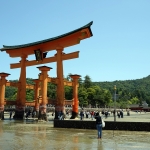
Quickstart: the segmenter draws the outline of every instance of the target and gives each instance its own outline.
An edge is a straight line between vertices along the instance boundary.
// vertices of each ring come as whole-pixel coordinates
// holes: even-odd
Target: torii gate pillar
[[[34,79],[36,80],[32,80],[35,82],[34,91],[35,95],[34,93],[35,107],[36,108],[34,108],[36,112],[36,117],[38,117],[39,113],[39,84],[40,80],[38,79]]]
[[[9,75],[11,74],[3,73],[4,72],[0,73],[0,78],[1,76],[0,83],[0,120],[3,120],[4,118],[4,106],[5,92],[5,85],[7,80],[5,78]]]
[[[59,47],[55,50],[57,50],[57,55],[56,53],[57,61],[57,76],[58,80],[57,89],[57,98],[55,108],[55,119],[58,119],[58,116],[61,111],[64,113],[65,113],[65,109],[64,104],[65,103],[64,98],[64,86],[63,71],[63,66],[62,57],[64,53],[63,52],[63,48],[61,47]]]
[[[49,69],[53,69],[52,68],[45,66],[40,66],[42,67],[37,67],[41,72],[40,79],[42,83],[42,103],[40,104],[39,115],[38,119],[43,120],[47,120],[46,114],[47,102],[48,104],[47,97],[47,81],[48,73],[47,72],[51,70]]]
[[[78,98],[78,80],[80,77],[80,75],[75,75],[77,74],[73,75],[70,75],[70,76],[73,80],[73,102],[72,111],[72,115],[70,119],[75,119],[78,115],[78,107],[79,103]]]
[[[26,96],[26,66],[25,64],[27,60],[26,61],[27,56],[26,54],[22,54],[21,57],[21,69],[19,81],[19,85],[17,95],[17,99],[16,103],[17,101],[16,108],[14,118],[15,119],[23,119],[24,117],[25,108]]]

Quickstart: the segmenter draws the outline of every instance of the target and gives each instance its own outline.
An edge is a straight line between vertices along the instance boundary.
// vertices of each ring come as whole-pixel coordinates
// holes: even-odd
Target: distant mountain
[[[111,82],[92,82],[95,84],[101,87],[102,88],[109,90],[113,95],[114,91],[114,85],[116,85],[117,91],[116,89],[117,95],[118,93],[120,97],[124,97],[125,96],[131,99],[131,98],[136,97],[138,97],[140,101],[146,101],[150,106],[150,75],[141,79],[130,80],[126,80],[122,81],[118,80]]]
[[[114,87],[116,84],[116,87],[117,101],[121,103],[126,103],[137,104],[138,101],[138,104],[142,104],[142,101],[146,101],[149,105],[150,107],[150,75],[141,79],[130,80],[126,80],[122,81],[118,80],[111,82],[106,82],[108,81],[102,82],[91,82],[95,85],[97,85],[101,87],[101,89],[104,89],[109,90],[112,96],[112,100],[113,99],[114,93]],[[16,99],[17,92],[17,88],[13,87],[6,87],[6,91],[5,95],[8,100],[15,99]],[[28,89],[27,92],[27,100],[32,100],[34,96],[34,94],[33,90]],[[50,86],[49,84],[48,93],[49,97],[53,97],[51,96],[56,93],[55,92],[50,89],[55,89],[54,85],[52,83]],[[29,78],[26,79],[27,84],[34,84],[33,79]],[[68,94],[72,94],[69,92],[72,90],[68,89],[66,90],[69,91]],[[10,82],[17,82],[17,80],[13,80]],[[69,96],[72,97],[72,95]],[[80,92],[82,91],[81,89]],[[66,94],[67,96],[67,93]]]

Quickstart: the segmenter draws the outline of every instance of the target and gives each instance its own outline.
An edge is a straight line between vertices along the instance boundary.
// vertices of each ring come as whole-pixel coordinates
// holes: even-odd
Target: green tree
[[[139,104],[139,99],[136,97],[132,97],[134,98],[130,99],[131,104]]]
[[[69,86],[65,86],[65,98],[68,100],[72,100],[73,98],[73,88]]]
[[[85,88],[79,88],[78,95],[79,100],[79,104],[82,108],[82,106],[87,106],[88,104],[87,96],[88,98],[88,93],[87,93]]]
[[[86,88],[90,88],[92,86],[92,82],[90,77],[87,75],[84,77],[84,87]]]

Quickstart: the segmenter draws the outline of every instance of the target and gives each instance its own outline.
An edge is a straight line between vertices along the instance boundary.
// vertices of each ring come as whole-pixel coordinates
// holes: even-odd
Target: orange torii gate
[[[32,106],[36,108],[36,102],[38,102],[38,108],[36,109],[39,109],[39,103],[43,102],[41,101],[43,100],[39,98],[40,96],[39,91],[41,90],[41,86],[39,84],[41,81],[38,79],[33,79],[33,83],[34,81],[35,83],[34,85],[28,84],[26,84],[26,89],[30,89],[34,90],[34,100],[31,102],[26,101],[26,103],[25,104],[29,106]],[[14,87],[18,88],[20,83],[18,82],[7,82],[7,80],[4,81],[6,81],[5,86],[5,87],[8,86]],[[71,81],[67,81],[69,80],[64,79],[64,85],[67,86],[75,86],[73,82]],[[12,100],[14,101],[10,101],[6,100],[4,101],[4,105],[16,105],[16,101]],[[49,76],[47,82],[50,82],[54,84],[57,84],[57,78],[51,78]],[[65,105],[70,104],[68,105],[73,105],[73,101],[71,100],[65,100]],[[53,100],[53,101],[50,99],[47,100],[49,101],[48,104],[56,104],[56,100]],[[0,91],[0,95],[3,94],[1,95],[5,95],[5,91],[3,90],[4,91]],[[2,85],[1,84],[1,79],[0,82],[0,90]],[[77,82],[78,86],[80,85]],[[0,75],[1,77],[1,72]],[[39,101],[36,101],[37,100]]]
[[[15,57],[20,57],[21,59],[20,63],[10,64],[10,68],[13,69],[17,68],[21,68],[20,76],[19,80],[20,84],[18,88],[17,100],[17,104],[14,118],[24,119],[23,118],[24,114],[24,110],[26,98],[26,67],[36,65],[48,63],[52,62],[56,62],[57,64],[57,76],[58,80],[57,89],[57,104],[55,108],[55,114],[56,114],[55,118],[57,118],[57,113],[60,111],[64,111],[64,92],[63,71],[63,60],[73,59],[79,57],[79,51],[67,54],[66,55],[63,51],[65,47],[67,47],[75,45],[80,43],[80,41],[84,39],[89,38],[93,35],[90,27],[94,23],[92,22],[91,22],[86,25],[73,31],[67,33],[59,36],[40,41],[26,44],[22,45],[8,46],[3,45],[3,48],[0,49],[2,51],[6,51],[6,53],[8,53],[10,57],[14,58]],[[44,88],[46,78],[45,73],[44,76],[42,97],[41,111],[45,111],[42,113],[45,113],[46,107],[46,103],[45,105],[46,99],[46,90],[43,90]],[[46,53],[49,51],[53,51],[51,50],[56,50],[57,53],[52,57],[46,58]],[[36,60],[33,60],[29,61],[26,59],[28,55],[32,55],[35,54],[36,56]],[[50,68],[49,68],[38,68],[46,72],[50,70]]]
[[[78,86],[79,88],[78,80],[80,77],[81,76],[76,74],[74,75],[70,75],[70,77],[71,77],[73,81],[70,81],[64,80],[64,86],[72,86],[73,88],[73,103],[72,107],[73,105],[72,110],[72,114],[71,119],[75,119],[77,117],[78,113],[78,107],[79,103],[78,98]],[[57,81],[59,81],[58,78],[48,78],[48,83],[49,81],[55,84],[56,84],[60,83]]]
[[[68,101],[64,100],[65,106],[69,101],[70,105],[73,105],[72,112],[72,114],[71,119],[75,119],[73,118],[77,117],[78,111],[78,96],[77,96],[79,84],[78,84],[77,80],[74,79],[78,78],[77,79],[81,76],[77,75],[70,75],[70,76],[73,80],[74,81],[69,81],[65,79],[64,80],[64,86],[72,86],[73,88],[73,100]],[[39,98],[39,91],[41,88],[39,84],[42,81],[39,79],[34,79],[35,85],[26,84],[26,89],[33,89],[35,93],[35,98],[33,102],[27,102],[26,100],[25,104],[30,106],[34,106],[37,111],[37,117],[38,115],[39,105],[41,102],[40,103],[38,96]],[[20,83],[18,82],[6,82],[5,85],[6,86],[12,86],[18,88]],[[57,79],[59,78],[53,78],[47,77],[47,82],[50,82],[57,85],[59,80]],[[11,105],[16,105],[16,101],[4,101],[5,106],[6,104]],[[55,99],[55,106],[57,101]],[[40,79],[41,77],[41,73],[39,77]],[[0,82],[0,86],[1,88],[1,84]],[[0,94],[1,96],[1,92],[0,90]],[[49,104],[48,102],[45,103]],[[4,93],[6,92],[4,91],[3,91]],[[8,80],[4,80],[6,81]]]
[[[4,119],[4,107],[5,93],[5,89],[6,77],[10,75],[11,74],[8,74],[3,72],[1,73],[0,74],[0,120],[3,119]]]
[[[6,82],[6,86],[10,86],[18,88],[20,83],[18,82]],[[34,89],[34,85],[26,84],[26,89]]]
[[[48,71],[53,68],[50,68],[46,66],[42,66],[40,67],[36,67],[39,68],[40,71],[41,69],[41,73],[39,75],[39,79],[36,79],[35,81],[36,85],[35,86],[36,91],[35,92],[35,100],[36,102],[35,107],[37,111],[38,114],[39,104],[38,100],[39,92],[39,88],[36,88],[37,87],[38,87],[40,80],[42,84],[42,91],[41,91],[43,96],[44,94],[46,97],[44,99],[45,101],[42,100],[43,104],[47,104],[48,103],[47,101],[47,83],[50,82],[51,82],[57,85],[59,84],[59,80],[58,78],[54,78],[48,77],[47,71]],[[76,75],[70,75],[70,76],[73,80],[74,81],[70,81],[63,79],[63,85],[66,86],[72,86],[73,88],[73,99],[72,106],[73,106],[72,110],[72,114],[71,119],[75,119],[77,117],[78,113],[78,86],[79,88],[78,80],[80,76],[75,74]],[[55,104],[56,108],[58,105],[58,101],[56,101]],[[65,96],[64,99],[63,105],[65,105]],[[41,114],[39,114],[39,118],[42,118]]]
[[[64,100],[65,105],[69,104],[68,103],[73,106],[72,110],[72,114],[71,119],[75,119],[73,118],[77,117],[78,111],[78,99],[77,92],[78,94],[78,89],[77,89],[79,85],[77,81],[77,79],[81,76],[77,75],[70,75],[70,76],[73,80],[74,81],[69,81],[65,79],[64,80],[64,86],[72,86],[73,88],[73,100]],[[38,84],[41,82],[41,72],[39,76],[40,79],[34,79],[35,85],[26,84],[26,89],[33,89],[35,93],[35,98],[33,102],[25,102],[25,105],[34,106],[37,111],[37,117],[41,118],[40,117],[38,113],[39,111],[39,105],[42,101],[42,99],[39,99],[39,91],[41,88],[42,87]],[[4,78],[10,74],[2,73],[0,73],[0,77],[2,78],[0,81],[0,95],[4,95],[3,96],[5,99],[5,86],[12,86],[18,88],[20,83],[18,82],[6,82],[8,81]],[[6,99],[3,103],[3,105],[0,105],[3,109],[4,107],[4,105],[16,105],[16,101],[6,101]],[[50,82],[54,84],[58,84],[58,80],[57,78],[53,78],[47,77],[47,82]],[[48,99],[46,100],[48,100],[47,104],[51,104],[52,101]],[[55,103],[53,100],[53,104],[57,105],[56,104],[57,101],[55,99]],[[4,118],[3,113],[0,118],[2,119]],[[3,88],[4,90],[2,90],[2,86]],[[4,83],[6,84],[1,84]],[[1,99],[3,99],[2,97]]]

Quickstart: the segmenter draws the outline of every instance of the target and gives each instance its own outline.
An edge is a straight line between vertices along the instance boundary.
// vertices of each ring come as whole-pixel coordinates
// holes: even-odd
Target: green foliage
[[[82,106],[87,106],[89,105],[102,107],[106,106],[113,107],[114,103],[114,86],[115,84],[117,88],[116,91],[116,106],[120,108],[124,108],[129,107],[130,104],[141,104],[143,100],[144,101],[146,101],[150,106],[150,76],[147,77],[142,79],[132,80],[119,81],[107,82],[92,82],[90,77],[87,75],[83,78],[86,80],[84,80],[80,77],[78,81],[79,85],[78,91],[79,105]],[[16,100],[17,94],[17,88],[13,87],[6,87],[6,89],[5,96],[7,100]],[[48,87],[47,96],[52,99],[56,99],[57,95],[56,94],[57,88],[56,84],[48,83]],[[73,91],[72,87],[66,86],[64,87],[65,93],[65,97],[68,101],[73,99]],[[27,101],[30,101],[34,100],[34,90],[28,89],[26,91],[26,97]],[[34,84],[33,79],[29,78],[26,79],[27,84]],[[69,81],[71,81],[70,74],[65,78]],[[18,82],[18,80],[11,80],[11,82]]]
[[[87,75],[83,78],[85,79],[83,84],[85,88],[90,88],[92,86],[92,82],[90,77]]]
[[[87,106],[88,104],[88,98],[87,100],[88,95],[85,88],[81,88],[83,89],[79,88],[79,95],[78,93],[79,101],[79,105],[82,106]]]
[[[119,81],[107,82],[94,82],[94,84],[99,86],[110,91],[113,98],[114,92],[114,86],[115,84],[117,88],[116,92],[117,96],[117,102],[122,103],[122,102],[126,102],[126,106],[127,104],[128,106],[130,101],[130,104],[141,104],[143,100],[144,101],[146,101],[150,106],[150,76],[140,79],[132,80]]]
[[[7,100],[10,100],[13,101],[11,100],[15,101],[17,97],[17,88],[9,86],[6,86],[5,95],[5,96]],[[34,91],[30,89],[26,89],[26,100],[29,101],[33,101],[34,99]],[[29,84],[33,85],[34,84],[33,79],[29,78],[27,78],[26,81],[27,84]],[[10,80],[10,82],[18,82],[18,80]]]
[[[6,99],[9,100],[16,100],[17,92],[17,88],[13,87],[6,86],[5,92],[6,90],[5,95]]]
[[[26,89],[26,100],[29,101],[33,101],[34,99],[34,91],[30,89]]]
[[[52,99],[56,99],[56,89],[57,89],[56,85],[52,83],[48,83],[47,92],[47,97],[51,98]]]
[[[66,86],[65,87],[65,97],[67,100],[71,100],[73,97],[73,91],[72,87]]]

